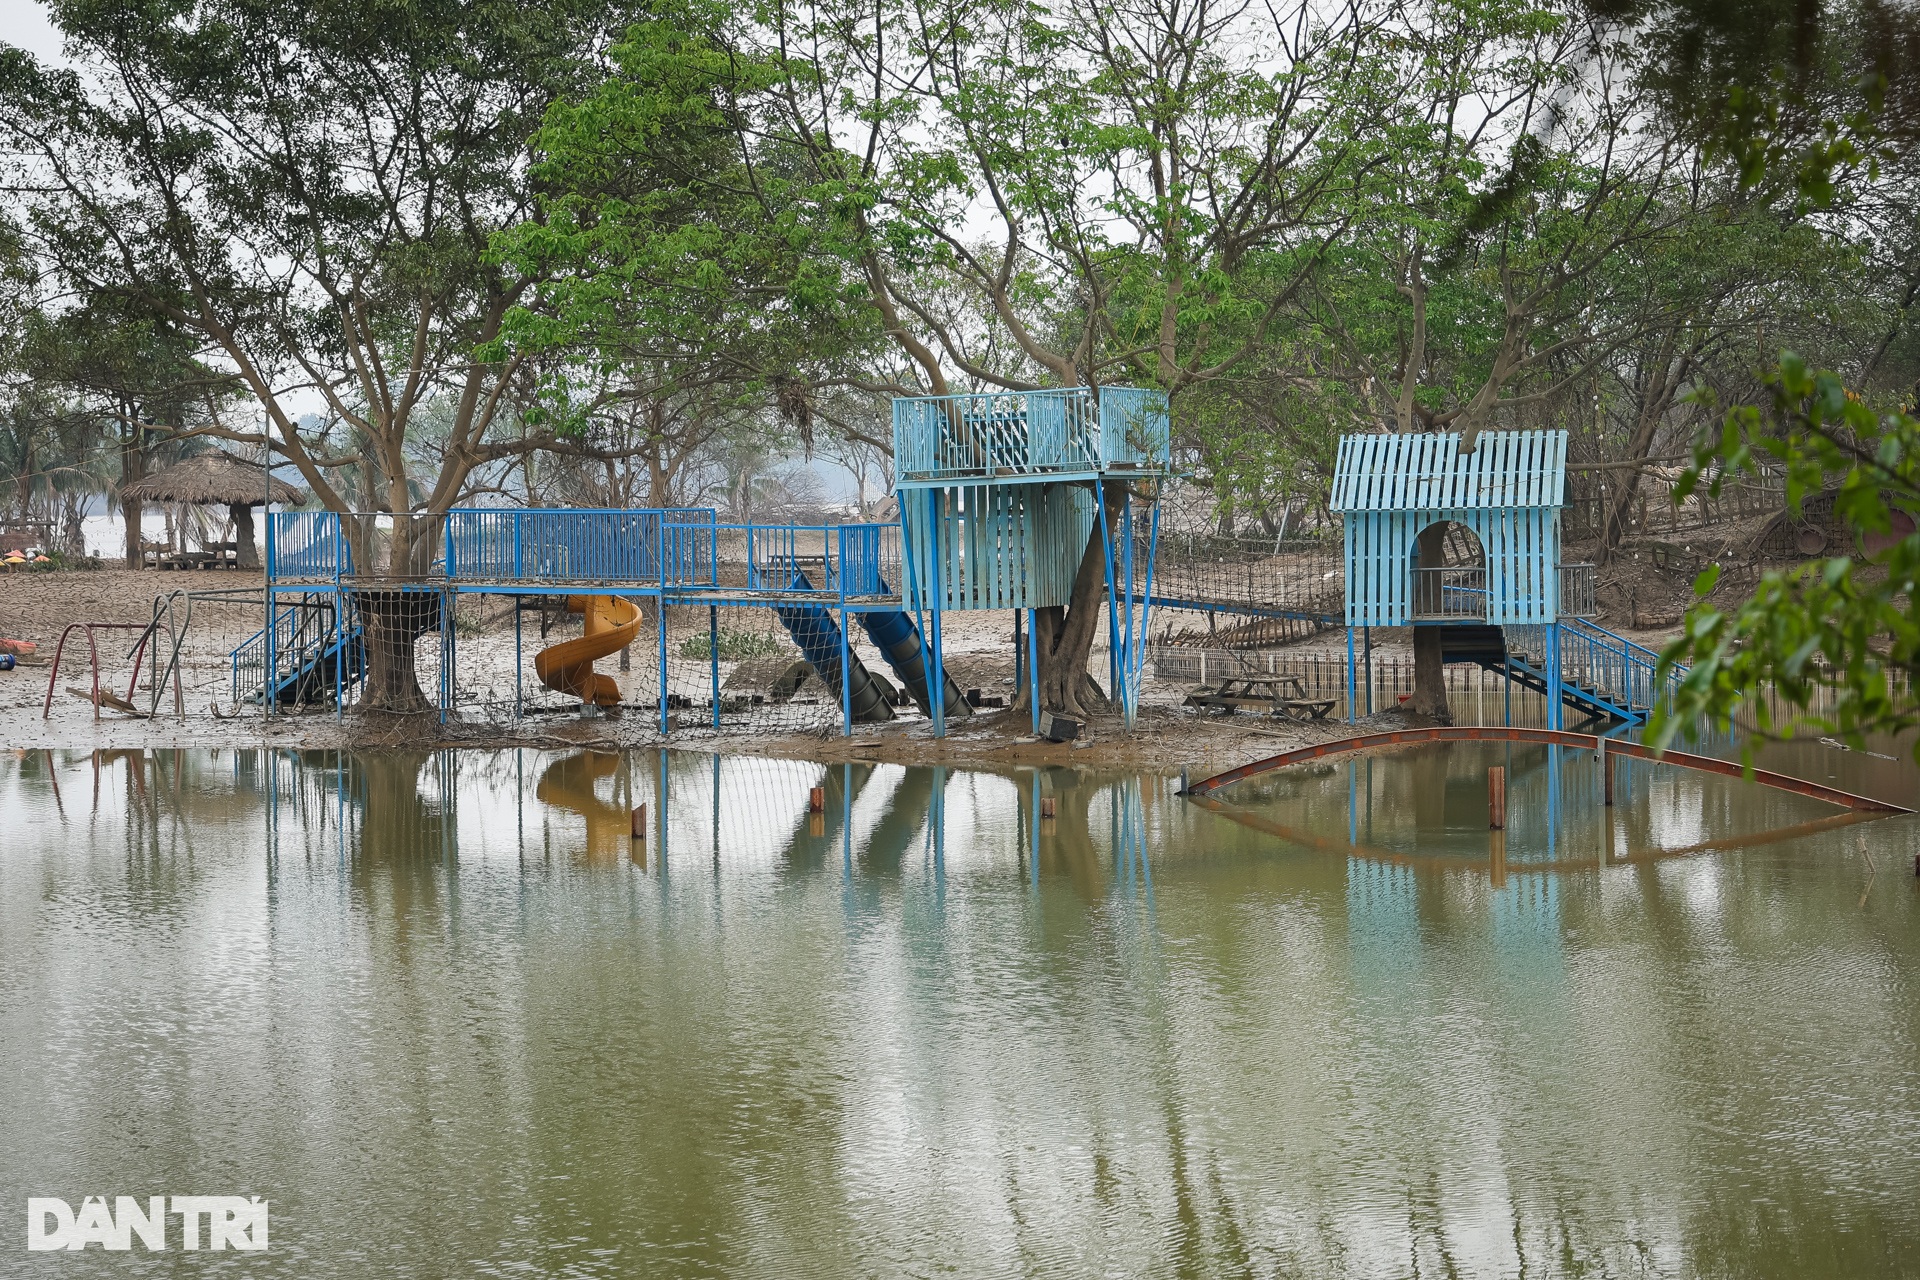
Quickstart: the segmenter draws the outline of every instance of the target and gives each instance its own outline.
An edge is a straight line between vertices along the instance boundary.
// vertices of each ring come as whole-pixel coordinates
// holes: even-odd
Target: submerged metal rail
[[[1435,742],[1520,742],[1598,751],[1603,743],[1608,753],[1749,780],[1862,812],[1911,813],[1909,808],[1761,768],[1749,771],[1736,762],[1674,750],[1658,754],[1643,744],[1562,730],[1497,726],[1452,726],[1401,730],[1364,735],[1304,747],[1255,761],[1192,784],[1181,793],[1190,797],[1204,797],[1250,777],[1298,763],[1369,748]]]

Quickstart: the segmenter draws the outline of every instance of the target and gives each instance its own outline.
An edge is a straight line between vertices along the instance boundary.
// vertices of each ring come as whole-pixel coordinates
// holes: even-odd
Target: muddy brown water
[[[1819,802],[1710,775],[1624,761],[1618,805],[1601,806],[1593,756],[1563,749],[1452,745],[1327,761],[1254,780],[1213,808],[1183,801],[1165,779],[1041,770],[1000,774],[661,754],[18,753],[0,764],[0,1207],[0,1276],[185,1275],[216,1269],[309,1276],[740,1275],[1870,1276],[1920,1274],[1920,818],[1847,821]],[[27,1253],[20,1225],[28,1196],[258,1194],[272,1203],[266,1254]],[[1908,766],[1831,750],[1797,762],[1857,790],[1912,792]],[[1510,830],[1486,830],[1485,768],[1509,768]],[[645,803],[647,839],[632,841],[630,808]]]

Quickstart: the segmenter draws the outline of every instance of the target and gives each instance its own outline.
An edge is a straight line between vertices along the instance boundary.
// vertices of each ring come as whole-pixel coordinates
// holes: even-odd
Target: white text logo
[[[77,1211],[63,1199],[51,1197],[28,1198],[28,1247],[29,1251],[81,1250],[94,1243],[109,1251],[129,1250],[136,1236],[146,1250],[166,1250],[169,1218],[177,1218],[180,1247],[188,1251],[197,1249],[261,1251],[268,1249],[268,1202],[257,1197],[221,1196],[150,1196],[143,1202],[136,1197],[118,1196],[110,1209],[105,1196],[88,1196]]]

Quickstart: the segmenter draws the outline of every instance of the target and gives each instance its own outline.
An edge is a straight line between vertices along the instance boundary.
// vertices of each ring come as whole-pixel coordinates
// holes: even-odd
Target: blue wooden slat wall
[[[1053,484],[982,484],[902,494],[907,554],[912,564],[910,607],[929,608],[936,603],[932,587],[938,577],[940,607],[949,611],[1064,606],[1095,519],[1091,493],[1084,487]],[[930,504],[940,513],[937,523],[931,518]]]
[[[1348,626],[1399,626],[1411,622],[1411,571],[1417,535],[1435,522],[1452,521],[1470,529],[1480,541],[1487,561],[1487,622],[1497,624],[1545,623],[1557,620],[1560,539],[1567,433],[1563,431],[1482,432],[1474,452],[1460,455],[1457,434],[1352,435],[1341,439],[1330,507],[1344,518]]]

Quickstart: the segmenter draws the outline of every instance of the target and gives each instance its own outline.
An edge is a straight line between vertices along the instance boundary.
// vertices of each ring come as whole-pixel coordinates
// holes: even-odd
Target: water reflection
[[[0,1203],[38,1194],[260,1193],[275,1203],[273,1269],[307,1275],[1031,1273],[1399,1275],[1887,1274],[1920,1246],[1909,1203],[1920,1178],[1920,900],[1908,871],[1920,821],[1907,817],[1832,829],[1808,799],[1623,760],[1618,803],[1607,812],[1590,755],[1561,749],[1455,746],[1349,760],[1267,777],[1219,811],[1182,801],[1165,780],[1055,770],[979,773],[658,753],[25,753],[0,766],[0,792],[18,832],[0,866]],[[4,1274],[175,1274],[170,1255],[8,1256]],[[1485,768],[1509,768],[1510,830],[1486,829]]]

